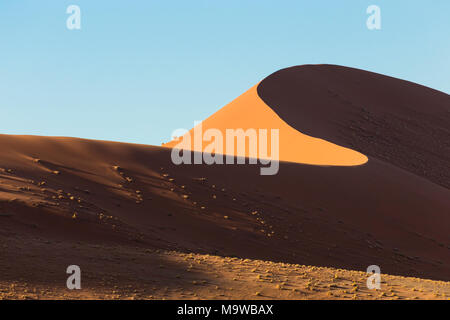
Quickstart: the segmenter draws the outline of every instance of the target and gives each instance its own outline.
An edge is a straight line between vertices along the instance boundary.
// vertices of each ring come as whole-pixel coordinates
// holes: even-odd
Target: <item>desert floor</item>
[[[171,251],[145,249],[137,247],[94,245],[80,242],[76,243],[51,242],[31,238],[26,240],[10,239],[2,242],[2,251],[4,259],[0,260],[0,268],[8,273],[19,275],[15,281],[0,279],[0,299],[181,299],[185,300],[198,299],[281,299],[292,300],[315,299],[363,299],[388,300],[441,299],[448,300],[450,296],[450,282],[438,281],[381,274],[381,290],[369,290],[366,285],[368,275],[363,272],[340,269],[215,256],[206,254],[183,253]],[[82,290],[70,290],[66,288],[66,266],[63,261],[81,264]],[[39,251],[51,251],[55,253],[55,262],[44,264]],[[10,259],[14,258],[18,250],[22,251],[20,263],[9,264]]]

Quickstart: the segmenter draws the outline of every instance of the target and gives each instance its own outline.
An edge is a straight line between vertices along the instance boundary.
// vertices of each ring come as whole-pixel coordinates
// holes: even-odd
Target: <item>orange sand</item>
[[[258,131],[260,129],[267,129],[267,137],[269,157],[271,148],[271,129],[279,129],[279,160],[298,163],[317,165],[344,166],[351,166],[364,164],[369,160],[366,156],[354,150],[337,145],[322,139],[312,137],[302,133],[290,126],[285,122],[267,105],[261,99],[257,93],[257,85],[224,107],[202,122],[202,127],[203,133],[210,128],[217,129],[221,132],[224,138],[224,143],[223,154],[229,154],[242,157],[242,156],[249,157],[248,139],[245,153],[238,151],[235,143],[234,153],[226,152],[225,144],[226,129],[242,129],[245,131],[252,128]],[[163,145],[165,147],[194,150],[195,151],[204,151],[207,146],[213,143],[213,140],[209,141],[203,141],[201,149],[194,145],[194,128],[189,131],[191,138],[190,147],[181,146],[181,140],[175,140]],[[223,153],[218,150],[217,153]],[[263,156],[259,158],[268,158]]]

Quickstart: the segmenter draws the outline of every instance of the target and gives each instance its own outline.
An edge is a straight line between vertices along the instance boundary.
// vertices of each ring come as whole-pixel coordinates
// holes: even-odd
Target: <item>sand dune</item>
[[[285,122],[267,105],[261,99],[257,93],[257,86],[254,86],[235,100],[221,109],[210,117],[203,121],[201,125],[203,133],[209,129],[215,129],[220,131],[225,138],[227,129],[242,129],[246,131],[254,128],[257,132],[261,129],[269,131],[267,142],[267,151],[272,150],[272,141],[270,138],[270,132],[274,129],[279,130],[279,160],[305,164],[324,165],[334,165],[347,166],[364,164],[367,160],[366,156],[358,152],[340,146],[322,139],[315,138],[304,134],[290,126]],[[162,146],[173,148],[181,144],[180,148],[203,152],[212,143],[205,140],[203,144],[197,147],[194,143],[194,139],[190,138],[188,142],[183,142],[184,136],[179,140],[174,140]],[[236,144],[232,152],[228,152],[224,149],[223,154],[229,154],[241,157],[249,157],[251,156],[248,146],[245,150],[239,151]],[[194,127],[188,133],[190,137],[194,137],[195,133]],[[265,159],[270,157],[261,157]]]
[[[367,155],[369,159],[376,158],[423,177],[448,188],[450,187],[450,172],[449,168],[450,154],[450,98],[448,94],[410,82],[367,71],[334,65],[305,65],[284,69],[276,72],[264,79],[258,87],[258,95],[277,115],[292,127],[306,134],[332,142],[345,147],[351,148]]]
[[[332,268],[363,271],[370,265],[379,265],[384,274],[450,281],[450,208],[448,135],[450,98],[446,94],[408,82],[358,70],[334,66],[305,66],[281,71],[270,76],[223,111],[224,118],[246,105],[245,100],[256,103],[256,91],[265,108],[269,127],[276,122],[297,142],[311,145],[311,153],[324,147],[326,154],[320,159],[320,152],[310,158],[294,151],[283,154],[292,162],[281,162],[278,175],[261,177],[258,166],[248,164],[236,166],[214,165],[173,165],[170,148],[69,138],[0,135],[0,249],[0,291],[12,285],[22,288],[61,288],[65,282],[65,268],[74,263],[86,268],[88,277],[83,282],[92,291],[143,284],[151,287],[153,277],[169,278],[177,274],[184,278],[186,270],[181,262],[189,252],[198,257],[214,256],[214,270],[229,257]],[[146,261],[146,251],[173,252],[173,261],[157,263],[160,254],[147,257],[156,263],[143,265],[131,261]],[[304,293],[303,282],[292,279],[290,293],[298,285],[300,291],[290,297],[313,297]],[[223,123],[221,110],[204,123]],[[274,294],[273,287],[248,287],[270,295]],[[194,278],[207,279],[207,268],[200,268]],[[298,163],[319,160],[332,165],[322,166]],[[365,156],[370,160],[362,165],[349,165],[349,158],[356,164]],[[376,103],[363,99],[373,89]],[[434,292],[429,286],[422,298],[433,298]],[[337,163],[330,163],[330,154],[343,156]],[[243,290],[234,295],[227,291],[225,298],[241,297]],[[231,286],[235,281],[226,277],[221,285]],[[164,290],[159,282],[154,282],[155,290]],[[195,287],[188,292],[206,292]],[[342,292],[335,298],[351,296]],[[370,298],[365,291],[359,298]],[[449,292],[445,284],[441,292]],[[181,297],[174,293],[165,297]],[[204,293],[203,298],[216,296]],[[401,298],[418,296],[412,293]]]

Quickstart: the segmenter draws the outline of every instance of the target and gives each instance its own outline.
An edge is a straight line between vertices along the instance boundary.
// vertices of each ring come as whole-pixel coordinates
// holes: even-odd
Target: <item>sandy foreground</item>
[[[22,251],[22,256],[19,266],[21,273],[15,280],[0,280],[0,299],[148,299],[152,300],[171,299],[242,299],[246,300],[271,299],[299,300],[314,299],[396,300],[401,299],[412,300],[419,299],[448,300],[450,296],[450,282],[423,279],[381,274],[381,290],[369,290],[366,285],[368,275],[363,272],[340,269],[225,257],[203,254],[183,253],[171,251],[144,249],[137,247],[94,245],[83,243],[74,243],[70,244],[59,242],[51,243],[37,239],[10,240],[2,244],[2,252],[13,258],[17,249]],[[68,261],[81,261],[82,279],[82,290],[68,290],[66,286],[66,277],[63,260]],[[59,251],[57,262],[45,265],[39,262],[39,250]],[[17,273],[16,267],[9,265],[9,259],[1,259],[0,268],[8,273]],[[30,260],[39,263],[34,267],[29,265]]]

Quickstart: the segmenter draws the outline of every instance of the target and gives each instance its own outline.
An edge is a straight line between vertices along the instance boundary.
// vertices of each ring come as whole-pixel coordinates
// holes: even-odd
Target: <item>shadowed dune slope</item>
[[[48,262],[62,270],[70,264],[89,264],[94,272],[114,262],[112,251],[110,260],[98,260],[94,257],[72,261],[79,256],[77,243],[165,249],[322,266],[326,266],[365,271],[368,265],[378,264],[384,273],[450,281],[449,190],[430,181],[377,159],[372,159],[366,165],[325,167],[282,162],[276,176],[259,176],[259,167],[254,165],[173,165],[168,148],[69,138],[0,135],[0,194],[0,243],[6,243],[6,239],[26,239],[25,243],[34,243],[32,253],[25,255],[26,250],[16,243],[12,254],[0,261],[0,277],[6,281],[22,278],[28,281],[45,283],[55,275],[45,272]],[[120,261],[123,268],[127,269],[127,261]]]
[[[362,70],[334,65],[303,65],[280,70],[269,76],[261,82],[257,89],[259,96],[275,113],[289,125],[305,134],[326,140],[358,151],[372,158],[376,158],[392,164],[446,187],[450,188],[450,95],[410,82]]]

